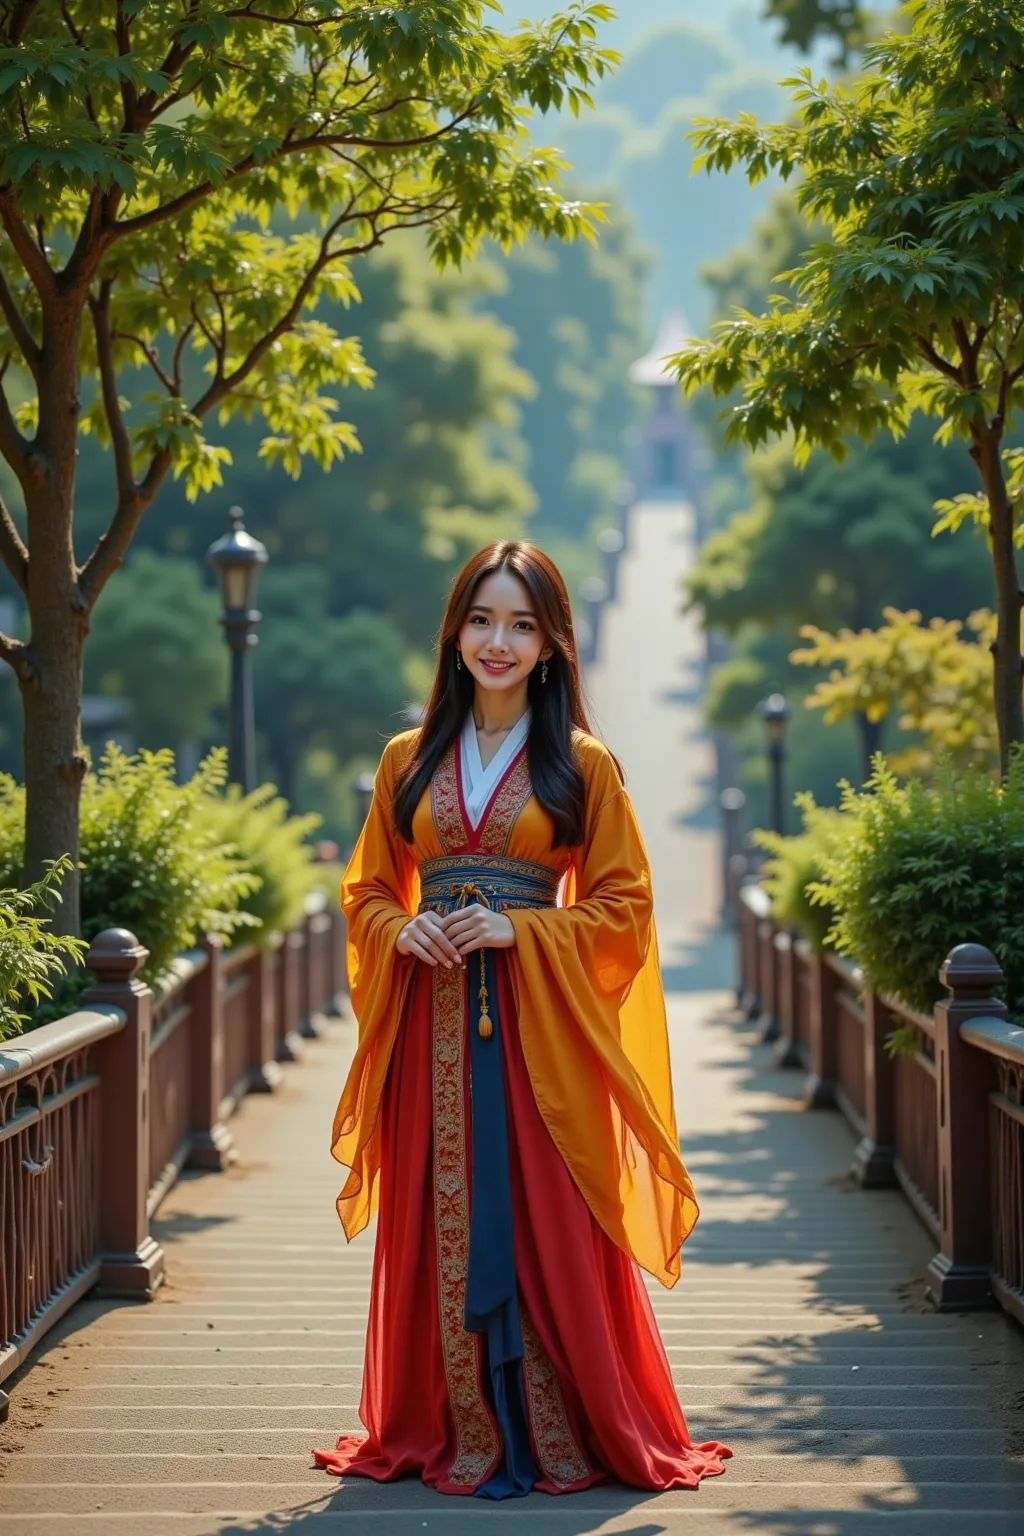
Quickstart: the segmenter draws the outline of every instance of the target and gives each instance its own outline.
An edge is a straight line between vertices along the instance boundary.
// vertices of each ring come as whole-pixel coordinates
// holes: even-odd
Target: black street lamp
[[[257,643],[256,627],[262,617],[255,605],[259,571],[268,558],[265,546],[244,529],[242,508],[235,507],[230,510],[232,530],[213,544],[207,554],[207,561],[216,571],[223,608],[220,619],[232,657],[229,715],[228,766],[230,782],[240,785],[245,794],[256,788],[254,717],[251,650]]]
[[[370,811],[374,789],[374,775],[369,772],[362,772],[354,779],[352,787],[356,807],[357,825],[357,834],[362,831]]]
[[[766,736],[766,753],[768,757],[772,829],[781,835],[785,830],[784,775],[783,770],[786,753],[785,738],[787,724],[791,711],[787,701],[781,692],[772,692],[759,706],[759,712],[765,724]]]

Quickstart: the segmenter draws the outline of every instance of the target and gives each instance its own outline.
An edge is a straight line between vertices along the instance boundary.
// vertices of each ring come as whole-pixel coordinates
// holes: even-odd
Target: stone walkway
[[[413,1481],[381,1488],[354,1479],[341,1486],[312,1469],[308,1450],[356,1427],[371,1241],[346,1247],[332,1207],[338,1172],[326,1153],[330,1119],[355,1038],[352,1022],[331,1023],[273,1098],[249,1098],[231,1126],[242,1162],[225,1176],[185,1178],[168,1197],[158,1226],[171,1278],[149,1307],[90,1303],[75,1309],[22,1374],[11,1381],[12,1419],[0,1434],[0,1536],[240,1536],[244,1533],[485,1536],[511,1528],[533,1536],[725,1536],[752,1532],[791,1536],[1018,1536],[1024,1526],[1024,1339],[1000,1314],[940,1318],[923,1307],[921,1278],[931,1247],[906,1205],[894,1192],[860,1193],[846,1179],[852,1141],[837,1115],[801,1113],[796,1075],[779,1073],[728,1004],[725,946],[712,925],[718,899],[716,843],[703,802],[711,767],[695,707],[697,636],[671,615],[677,580],[693,552],[684,508],[642,510],[592,690],[601,724],[624,761],[652,853],[666,965],[676,1090],[685,1152],[704,1208],[674,1293],[651,1290],[693,1436],[730,1441],[736,1454],[726,1474],[695,1491],[654,1497],[607,1487],[559,1501],[539,1495],[497,1506],[435,1496]]]

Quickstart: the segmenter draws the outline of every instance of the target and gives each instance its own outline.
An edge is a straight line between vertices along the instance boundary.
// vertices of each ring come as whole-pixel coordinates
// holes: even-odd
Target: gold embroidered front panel
[[[465,1330],[464,1319],[469,1257],[470,1204],[468,1182],[465,1089],[466,995],[464,971],[437,966],[433,973],[432,1016],[433,1185],[438,1273],[439,1319],[449,1400],[456,1433],[457,1456],[449,1471],[450,1484],[471,1489],[483,1482],[501,1454],[501,1443],[496,1424],[482,1393],[480,1381],[480,1337]]]
[[[466,830],[460,806],[456,757],[458,746],[457,741],[447,749],[431,781],[431,804],[434,823],[443,849],[447,853],[456,853],[466,847]]]
[[[559,1489],[569,1487],[591,1476],[593,1471],[576,1443],[570,1428],[556,1371],[520,1298],[521,1323],[524,1342],[523,1375],[526,1393],[527,1409],[534,1443],[544,1478]]]
[[[528,755],[524,749],[519,755],[496,793],[480,831],[479,852],[492,855],[501,855],[506,852],[514,824],[532,792]]]

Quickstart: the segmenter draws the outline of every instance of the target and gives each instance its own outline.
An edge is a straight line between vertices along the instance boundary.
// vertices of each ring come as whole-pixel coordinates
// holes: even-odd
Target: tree
[[[290,800],[294,800],[296,769],[311,747],[326,747],[341,760],[377,748],[382,740],[407,724],[400,712],[411,696],[405,677],[406,643],[398,626],[383,616],[356,609],[339,618],[329,614],[329,573],[313,566],[267,570],[261,586],[260,604],[264,615],[263,632],[254,670],[257,716],[279,789]]]
[[[962,552],[950,536],[933,537],[935,501],[956,482],[952,453],[933,446],[924,422],[917,422],[900,441],[883,432],[867,446],[857,444],[842,468],[823,452],[814,453],[804,471],[796,468],[786,446],[755,459],[751,467],[753,505],[709,538],[686,585],[689,603],[701,609],[706,625],[734,635],[753,623],[761,627],[760,652],[771,635],[759,683],[748,641],[735,658],[736,676],[723,679],[718,689],[742,680],[746,683],[737,704],[752,690],[764,692],[769,664],[778,665],[778,650],[792,647],[803,625],[862,629],[881,620],[886,607],[919,608],[929,616],[963,617],[986,600],[986,556],[979,540]],[[860,710],[856,716],[864,777],[880,745],[879,716]]]
[[[217,624],[220,605],[215,593],[203,585],[202,572],[192,560],[158,555],[144,548],[135,551],[95,618],[86,657],[85,680],[93,691],[129,699],[132,711],[128,723],[138,746],[152,750],[208,740],[212,730],[214,709],[225,700],[227,691],[227,652]]]
[[[864,39],[866,18],[860,0],[767,0],[765,15],[782,22],[781,39],[807,54],[820,39],[830,40],[836,43],[836,63],[845,65],[851,53]]]
[[[15,473],[25,505],[25,537],[6,506],[0,513],[0,555],[27,600],[29,639],[0,638],[0,653],[18,675],[25,715],[26,867],[37,874],[48,857],[77,854],[79,789],[85,770],[79,722],[83,652],[92,609],[164,479],[173,474],[195,495],[218,484],[227,451],[204,435],[204,424],[239,414],[263,418],[262,456],[295,472],[303,455],[329,465],[356,444],[351,425],[336,418],[327,384],[370,381],[358,344],[311,315],[320,297],[356,300],[350,262],[401,229],[422,228],[438,262],[459,262],[487,235],[505,245],[533,230],[560,237],[590,229],[590,212],[557,193],[558,156],[527,140],[522,126],[529,111],[587,104],[587,88],[613,61],[595,42],[595,24],[609,15],[605,5],[584,3],[509,38],[484,23],[481,0],[411,0],[400,9],[334,0],[243,0],[230,7],[160,0],[4,0],[0,8],[0,315],[0,374],[0,451]],[[73,555],[76,453],[83,430],[110,442],[113,476],[108,527],[79,565]],[[77,894],[67,890],[61,921],[77,925]],[[303,209],[319,221],[314,229],[295,221]]]
[[[707,170],[742,164],[753,182],[772,168],[797,180],[797,199],[806,213],[824,224],[828,234],[790,276],[797,298],[770,302],[765,314],[739,314],[678,356],[677,369],[688,390],[707,385],[720,394],[743,386],[742,400],[730,411],[729,436],[755,445],[791,432],[801,462],[818,443],[841,459],[853,434],[869,439],[882,428],[901,434],[916,409],[938,418],[942,441],[965,440],[985,493],[963,509],[986,527],[991,547],[997,618],[994,658],[995,707],[1004,772],[1012,746],[1024,740],[1021,638],[1021,589],[1016,562],[1021,496],[1009,484],[1002,450],[1024,398],[1024,43],[1024,22],[998,0],[916,0],[908,35],[888,35],[866,53],[866,73],[850,86],[815,85],[808,71],[799,77],[796,121],[763,128],[752,120],[705,122],[694,135]]]
[[[994,632],[994,616],[984,608],[970,615],[966,624],[976,637],[973,641],[962,639],[962,623],[936,618],[924,626],[920,612],[887,608],[880,629],[829,633],[810,625],[800,631],[808,644],[794,652],[790,660],[799,665],[832,668],[829,676],[818,683],[807,701],[811,707],[823,709],[825,721],[831,724],[853,717],[881,721],[898,710],[900,727],[919,734],[924,745],[915,743],[890,760],[890,768],[905,775],[931,769],[938,753],[958,767],[991,768],[998,748],[991,709],[991,663],[986,651]]]
[[[232,454],[229,499],[244,506],[247,524],[269,547],[272,573],[283,566],[316,566],[328,576],[327,612],[339,617],[356,605],[387,615],[412,646],[429,646],[454,569],[475,547],[521,529],[535,501],[525,474],[527,454],[520,432],[520,405],[532,389],[530,378],[511,360],[516,337],[482,309],[502,282],[494,261],[480,258],[461,270],[437,271],[421,238],[410,234],[353,264],[360,292],[360,342],[375,385],[345,402],[362,451],[296,483],[280,465],[268,465],[259,457],[260,425],[235,417],[220,437]],[[226,496],[209,496],[191,504],[181,486],[170,484],[139,528],[138,542],[201,561],[209,544],[224,530]],[[86,442],[82,457],[82,527],[89,525],[96,496],[87,494],[107,469],[102,455]],[[336,327],[344,323],[342,306],[324,300],[318,313]],[[261,629],[261,648],[269,641],[269,621]],[[341,389],[326,385],[324,392],[340,399]]]
[[[579,539],[594,520],[609,511],[613,492],[622,477],[625,437],[635,408],[627,371],[646,346],[642,286],[648,263],[624,212],[614,211],[599,245],[531,241],[500,260],[505,287],[486,303],[511,329],[517,339],[514,357],[536,383],[535,393],[522,406],[522,431],[529,448],[528,473],[537,498],[538,535],[548,532]]]

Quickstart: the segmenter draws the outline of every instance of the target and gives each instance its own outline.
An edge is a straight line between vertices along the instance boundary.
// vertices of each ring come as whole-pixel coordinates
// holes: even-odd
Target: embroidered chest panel
[[[459,779],[458,746],[456,741],[448,748],[431,782],[431,805],[434,822],[444,853],[453,854],[467,850],[500,856],[506,852],[515,822],[533,792],[526,748],[519,753],[500,783],[479,827],[474,832],[463,813]]]

